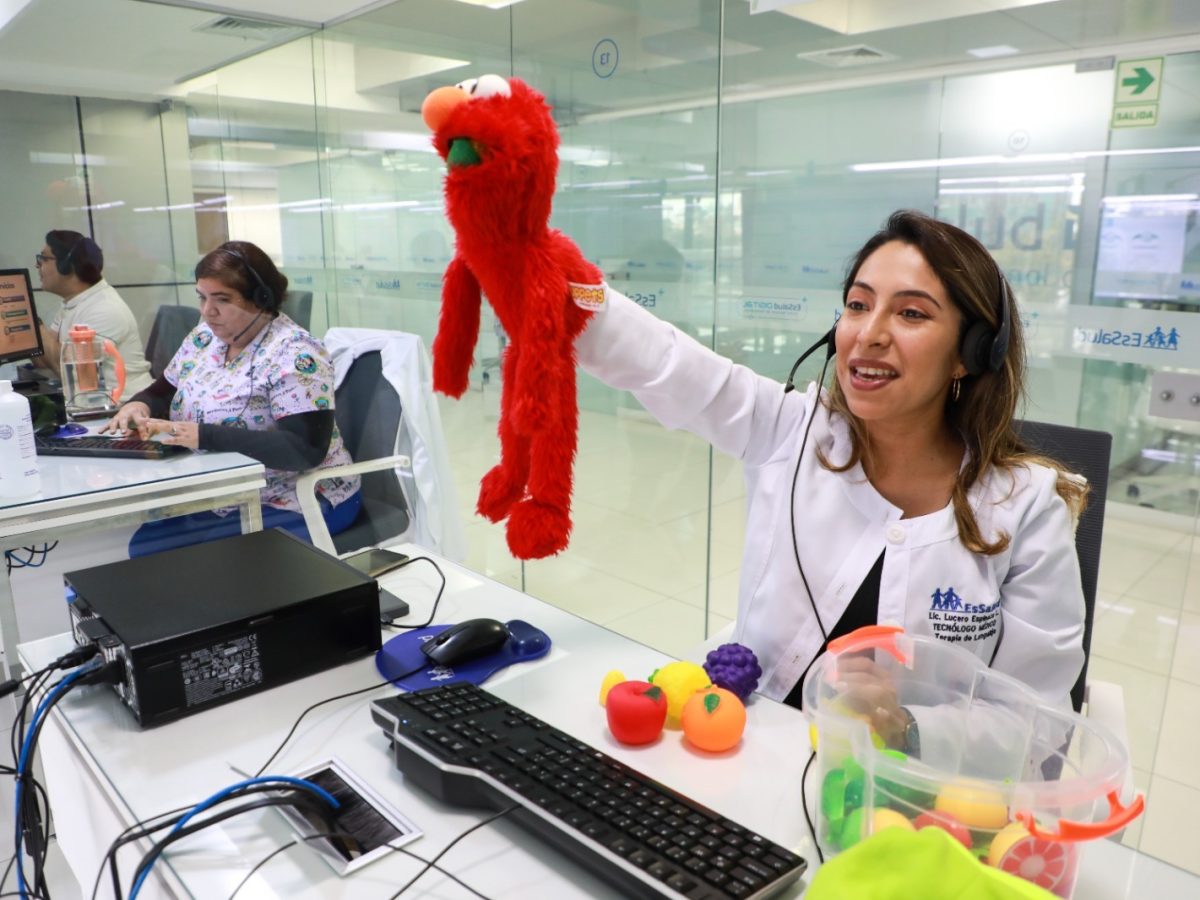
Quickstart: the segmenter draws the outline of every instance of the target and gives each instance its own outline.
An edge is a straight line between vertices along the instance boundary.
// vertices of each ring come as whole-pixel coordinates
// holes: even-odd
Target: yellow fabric
[[[929,827],[916,832],[895,828],[885,829],[829,861],[819,869],[806,895],[806,900],[911,900],[916,897],[926,900],[1054,900],[1054,895],[1036,885],[981,863],[960,843],[941,829]]]

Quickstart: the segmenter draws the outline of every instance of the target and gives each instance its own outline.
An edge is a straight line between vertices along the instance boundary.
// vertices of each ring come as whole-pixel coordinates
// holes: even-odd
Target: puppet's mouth
[[[459,138],[451,139],[449,152],[447,156],[447,164],[451,167],[458,167],[476,165],[482,162],[475,143],[468,138]]]

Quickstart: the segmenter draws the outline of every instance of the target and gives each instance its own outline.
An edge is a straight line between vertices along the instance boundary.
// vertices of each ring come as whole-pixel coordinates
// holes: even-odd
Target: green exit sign
[[[1156,125],[1158,121],[1158,102],[1160,98],[1164,61],[1163,56],[1122,61],[1117,65],[1114,89],[1114,102],[1111,124],[1112,128],[1149,127]]]

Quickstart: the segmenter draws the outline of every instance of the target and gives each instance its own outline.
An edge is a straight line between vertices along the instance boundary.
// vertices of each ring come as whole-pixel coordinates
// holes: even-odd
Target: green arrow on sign
[[[1139,66],[1134,69],[1137,77],[1127,77],[1122,80],[1122,87],[1134,87],[1132,94],[1137,95],[1143,93],[1155,80],[1154,76],[1144,67]]]

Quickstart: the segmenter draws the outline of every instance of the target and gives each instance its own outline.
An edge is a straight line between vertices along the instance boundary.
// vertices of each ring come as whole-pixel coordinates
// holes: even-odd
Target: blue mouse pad
[[[505,623],[510,633],[508,641],[493,653],[473,659],[452,668],[437,666],[430,661],[421,650],[421,645],[451,626],[447,625],[435,625],[401,634],[387,641],[376,655],[377,669],[384,678],[408,690],[415,690],[457,682],[481,684],[494,673],[510,665],[540,658],[550,650],[551,640],[543,631],[521,620],[512,620]],[[426,666],[413,672],[423,662]]]

